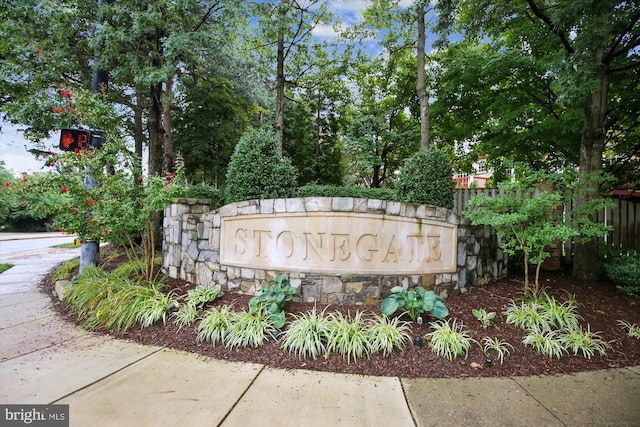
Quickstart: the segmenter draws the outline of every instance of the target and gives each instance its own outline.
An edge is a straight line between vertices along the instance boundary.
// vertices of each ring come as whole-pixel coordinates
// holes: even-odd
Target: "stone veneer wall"
[[[390,289],[399,285],[408,288],[421,286],[428,290],[433,290],[446,298],[450,294],[465,292],[469,287],[482,285],[493,279],[507,276],[507,257],[499,247],[499,242],[494,230],[488,226],[472,226],[469,220],[449,210],[438,207],[369,199],[306,197],[308,198],[256,200],[233,203],[211,212],[208,201],[200,199],[178,199],[165,209],[163,233],[163,269],[170,277],[183,279],[198,284],[217,284],[226,292],[255,294],[265,281],[273,281],[277,275],[286,272],[220,265],[221,217],[240,215],[317,212],[349,212],[398,216],[444,222],[457,225],[457,271],[450,273],[411,275],[390,272],[386,275],[334,275],[297,272],[287,272],[292,286],[302,288],[295,296],[298,301],[327,303],[376,304],[390,294]]]

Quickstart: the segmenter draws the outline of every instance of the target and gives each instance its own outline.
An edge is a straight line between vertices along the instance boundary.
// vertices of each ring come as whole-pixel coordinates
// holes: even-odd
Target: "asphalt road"
[[[43,249],[57,245],[74,242],[75,236],[64,235],[60,233],[0,233],[0,256]]]

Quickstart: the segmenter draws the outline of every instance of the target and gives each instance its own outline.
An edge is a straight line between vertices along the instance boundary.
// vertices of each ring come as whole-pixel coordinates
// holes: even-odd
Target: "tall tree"
[[[407,8],[403,1],[395,0],[373,0],[364,13],[365,27],[371,27],[383,32],[382,44],[391,56],[397,51],[405,49],[415,49],[416,54],[415,89],[419,104],[418,114],[420,126],[420,147],[425,150],[429,148],[430,140],[429,97],[426,79],[426,40],[427,32],[426,17],[432,10],[428,1],[422,0],[415,1],[413,5]]]
[[[259,25],[256,31],[256,38],[254,50],[267,69],[272,69],[275,61],[275,112],[274,129],[280,142],[279,150],[282,151],[284,136],[284,108],[286,93],[286,86],[294,83],[310,70],[314,69],[318,65],[314,56],[315,45],[320,42],[312,40],[312,31],[322,25],[332,25],[333,15],[328,10],[328,0],[269,0],[254,3],[254,9]],[[275,45],[275,59],[273,47]],[[300,64],[305,64],[301,69]]]
[[[601,171],[607,132],[606,127],[611,84],[615,75],[619,73],[629,73],[640,65],[640,4],[621,0],[525,0],[506,2],[497,0],[483,1],[446,0],[437,3],[442,20],[457,18],[457,26],[447,28],[465,32],[468,37],[484,37],[506,49],[515,49],[530,55],[547,53],[549,72],[554,78],[554,88],[558,94],[560,102],[569,105],[581,105],[583,110],[583,122],[580,141],[579,164],[581,178]],[[586,243],[575,245],[573,272],[574,277],[589,280],[597,278],[599,272],[597,260],[597,241],[593,239]],[[597,194],[600,185],[593,183],[593,191],[576,198],[577,208],[588,205]]]

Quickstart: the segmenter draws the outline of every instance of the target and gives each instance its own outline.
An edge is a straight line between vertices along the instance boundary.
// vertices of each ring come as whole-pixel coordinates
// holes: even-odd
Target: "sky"
[[[37,160],[34,156],[26,150],[34,146],[24,138],[20,129],[24,129],[24,126],[17,126],[4,121],[0,123],[0,160],[4,162],[6,168],[16,176],[24,172],[32,173],[47,170],[47,168],[42,168],[44,164],[44,160]],[[56,133],[51,139],[44,141],[43,150],[57,151],[59,133]]]
[[[4,161],[5,167],[17,176],[23,172],[30,173],[47,170],[42,168],[44,164],[44,160],[38,160],[26,149],[34,147],[22,135],[23,126],[13,125],[0,119],[0,161]],[[351,26],[361,21],[361,14],[369,2],[365,0],[331,0],[329,9],[342,19],[344,25]],[[59,133],[54,133],[53,137],[43,142],[44,146],[39,148],[45,150],[57,151]],[[336,37],[334,29],[328,26],[315,29],[313,34],[317,37]],[[406,7],[412,4],[414,0],[401,0],[400,4]]]

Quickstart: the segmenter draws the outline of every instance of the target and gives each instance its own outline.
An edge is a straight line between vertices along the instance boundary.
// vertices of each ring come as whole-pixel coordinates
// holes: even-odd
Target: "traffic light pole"
[[[80,266],[79,264],[80,274],[84,269],[90,265],[98,265],[100,260],[99,240],[89,240],[81,242],[80,257]],[[108,79],[108,73],[104,70],[100,69],[100,67],[96,67],[92,80],[92,92],[94,94],[107,89]],[[84,185],[86,191],[97,187],[98,184],[90,173],[86,173],[84,181]],[[99,65],[100,57],[100,51],[98,46],[94,53],[94,62]],[[98,8],[99,22],[101,25],[103,21],[100,12],[102,4],[102,0],[98,0]]]

